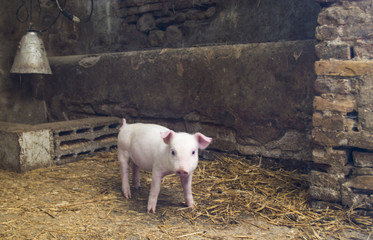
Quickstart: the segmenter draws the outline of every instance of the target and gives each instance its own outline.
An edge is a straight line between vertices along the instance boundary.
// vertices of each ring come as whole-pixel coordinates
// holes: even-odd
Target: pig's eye
[[[175,156],[176,154],[174,150],[171,151],[172,156]]]
[[[192,151],[192,155],[195,155],[195,151]]]

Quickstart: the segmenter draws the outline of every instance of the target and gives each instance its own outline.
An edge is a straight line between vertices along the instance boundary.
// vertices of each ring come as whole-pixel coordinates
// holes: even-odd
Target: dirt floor
[[[137,191],[133,190],[133,199],[125,199],[121,194],[119,167],[116,152],[110,152],[69,164],[36,170],[22,174],[0,170],[0,239],[267,239],[372,239],[373,222],[371,218],[358,216],[347,210],[313,210],[308,207],[306,176],[280,170],[265,170],[257,166],[251,166],[243,159],[233,159],[217,156],[215,161],[200,161],[199,166],[194,175],[193,190],[197,206],[193,209],[186,208],[183,204],[183,196],[181,187],[176,176],[166,177],[162,185],[156,214],[146,214],[146,206],[151,177],[149,173],[142,172],[141,177],[142,188]]]

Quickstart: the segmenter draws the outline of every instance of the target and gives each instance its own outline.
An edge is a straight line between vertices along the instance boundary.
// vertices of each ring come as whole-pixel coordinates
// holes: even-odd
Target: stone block
[[[312,200],[311,203],[311,207],[317,209],[336,209],[336,210],[341,208],[341,204],[323,201]]]
[[[316,111],[334,111],[343,112],[345,113],[352,112],[357,109],[356,102],[356,98],[353,96],[348,95],[348,96],[341,95],[337,94],[323,94],[320,96],[315,96],[313,104],[315,112]]]
[[[356,85],[356,80],[348,78],[344,78],[327,76],[318,76],[314,84],[314,89],[317,93],[321,94],[328,93],[334,93],[344,95],[350,94],[354,94],[357,92]]]
[[[341,76],[358,76],[370,74],[370,75],[373,74],[373,61],[367,60],[363,61],[359,61],[345,60],[347,61],[339,60],[320,60],[315,62],[315,71],[317,75]]]
[[[141,32],[148,32],[156,28],[155,20],[152,14],[143,14],[138,20],[136,24],[136,28]]]
[[[154,47],[158,47],[163,45],[165,41],[165,32],[161,30],[156,30],[154,31],[150,31],[149,34],[148,41],[149,39],[149,44]]]
[[[317,2],[322,4],[325,3],[332,3],[340,1],[341,0],[316,0]]]
[[[344,118],[343,114],[339,113],[333,113],[329,112],[325,113],[319,112],[315,112],[312,119],[312,123],[314,127],[321,127],[329,130],[338,131],[342,131],[344,128]]]
[[[332,59],[330,58],[339,59],[345,59],[343,60],[351,59],[350,49],[349,45],[344,43],[340,44],[330,44],[325,42],[321,42],[323,43],[320,43],[315,46],[316,54],[320,59]]]
[[[314,199],[330,202],[339,202],[341,201],[340,192],[329,188],[320,187],[314,186],[310,186],[309,191],[310,196]]]
[[[143,5],[138,7],[138,13],[140,13],[140,14],[154,11],[161,10],[165,7],[165,4],[161,3],[157,3],[153,4],[149,4]]]
[[[53,135],[50,129],[39,129],[35,128],[31,125],[9,123],[7,122],[0,122],[0,168],[7,170],[21,172],[32,170],[37,168],[50,166],[54,164],[53,160],[54,156],[54,152]]]
[[[362,39],[372,39],[371,32],[372,34],[373,30],[372,22],[364,22],[366,23],[354,24],[349,24],[338,26],[337,30],[339,34],[340,39],[343,41],[358,41]]]
[[[348,156],[346,150],[335,150],[331,147],[324,147],[326,148],[319,147],[315,147],[312,152],[313,158],[313,162],[317,164],[324,169],[327,173],[332,174],[338,175],[339,176],[343,176],[347,175],[350,171],[351,167],[347,165],[348,161]]]
[[[338,37],[338,33],[337,28],[333,26],[329,26],[323,25],[324,26],[320,26],[316,27],[316,31],[315,33],[316,39],[321,41],[332,40],[336,39]]]
[[[324,8],[320,11],[318,18],[318,23],[321,25],[332,25],[336,26],[343,25],[347,24],[357,26],[355,25],[363,23],[367,18],[366,14],[362,9],[357,6],[352,5],[348,7],[346,7],[342,5],[335,5],[335,6]]]
[[[175,25],[170,25],[172,26],[167,27],[165,32],[166,38],[168,43],[172,44],[176,44],[181,42],[180,41],[182,40],[182,33],[180,29]]]
[[[132,15],[130,16],[129,16],[125,18],[124,19],[126,23],[131,24],[136,24],[139,18],[138,15]]]
[[[358,105],[359,121],[361,124],[362,129],[368,132],[373,132],[373,95],[372,96],[373,88],[373,79],[372,75],[368,76],[363,76],[359,79],[361,83],[360,86],[360,90],[358,94]]]
[[[373,42],[361,40],[354,44],[353,48],[354,54],[356,58],[365,59],[372,59],[373,57]]]
[[[367,131],[363,131],[359,132],[350,132],[346,133],[348,140],[349,146],[353,147],[369,149],[373,149],[373,134]]]
[[[323,201],[332,202],[341,202],[341,188],[340,181],[341,177],[339,177],[336,175],[331,174],[317,171],[311,171],[309,174],[309,180],[310,184],[309,193],[312,198],[315,199]]]
[[[315,142],[316,143],[323,146],[330,147],[343,146],[347,146],[349,142],[350,138],[349,140],[350,135],[348,133],[339,131],[329,131],[325,129],[317,127],[314,127],[312,131],[312,137]]]
[[[373,152],[365,152],[353,151],[353,161],[355,166],[362,167],[373,167]],[[373,186],[373,181],[372,184]]]
[[[351,172],[351,175],[373,175],[373,168],[366,168],[354,167]]]
[[[342,184],[342,188],[341,194],[342,200],[342,204],[346,206],[357,208],[361,208],[371,210],[373,210],[373,195],[365,194],[358,191],[357,192],[350,188],[349,184],[351,183],[347,182],[344,184]]]
[[[362,190],[366,190],[372,192],[373,192],[373,175],[363,175],[359,176],[351,177],[344,185],[354,189]]]
[[[321,187],[324,188],[331,189],[336,191],[340,191],[340,185],[339,180],[343,177],[332,174],[327,173],[323,172],[315,171],[311,171],[309,174],[309,181],[311,186]]]

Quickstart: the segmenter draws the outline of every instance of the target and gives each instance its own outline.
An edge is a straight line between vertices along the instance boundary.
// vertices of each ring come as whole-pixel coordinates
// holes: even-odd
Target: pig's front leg
[[[148,201],[147,212],[151,212],[155,213],[158,196],[160,191],[160,187],[163,176],[164,175],[159,174],[156,170],[153,169],[152,176],[152,180],[150,192]]]
[[[122,189],[123,195],[127,198],[131,198],[131,194],[129,182],[129,162],[130,160],[129,155],[127,151],[118,151],[118,158],[120,163],[120,167],[122,183]]]
[[[192,173],[186,176],[182,176],[180,177],[182,186],[184,191],[184,195],[185,201],[188,207],[194,207],[194,202],[192,194],[192,174],[194,173]]]

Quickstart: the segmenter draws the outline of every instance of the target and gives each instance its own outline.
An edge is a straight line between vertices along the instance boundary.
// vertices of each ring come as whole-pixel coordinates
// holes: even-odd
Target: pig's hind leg
[[[122,183],[122,189],[123,195],[127,198],[131,198],[131,194],[129,182],[129,165],[130,159],[129,155],[127,151],[118,151],[118,157],[120,164],[121,175]]]
[[[132,177],[133,185],[135,189],[139,189],[140,187],[139,169],[139,168],[132,160]]]

